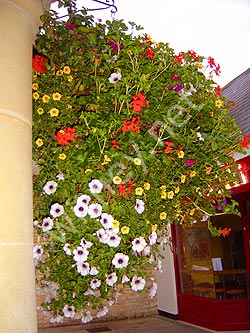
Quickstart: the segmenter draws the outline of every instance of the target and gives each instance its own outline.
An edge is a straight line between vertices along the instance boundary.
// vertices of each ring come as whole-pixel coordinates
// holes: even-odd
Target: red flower
[[[248,143],[249,137],[245,134],[244,134],[242,142],[241,140],[240,143],[239,143],[241,147],[249,149],[247,148],[249,148]]]
[[[149,59],[154,60],[155,54],[155,53],[152,48],[149,47],[145,49],[145,53],[144,58],[151,58]]]
[[[220,96],[221,96],[222,90],[222,89],[218,84],[217,87],[215,89],[217,95]]]
[[[40,73],[40,72],[45,73],[46,73],[47,69],[46,68],[46,64],[48,63],[48,59],[47,59],[44,57],[39,55],[35,55],[34,59],[33,57],[32,65],[35,70]]]
[[[183,52],[178,53],[180,54],[174,56],[174,58],[178,63],[182,64],[185,59],[185,56]]]
[[[68,127],[61,130],[56,133],[56,137],[55,137],[58,143],[63,146],[67,146],[71,143],[69,142],[74,140],[78,136],[75,133],[76,130],[77,129]]]
[[[124,196],[128,194],[132,194],[133,190],[133,181],[131,180],[129,180],[128,184],[120,184],[118,185],[118,189],[120,196]]]
[[[128,121],[124,120],[122,121],[123,125],[121,129],[122,129],[122,132],[133,131],[138,134],[139,132],[140,134],[140,127],[139,129],[140,122],[140,118],[139,116],[137,117],[132,117],[132,120]]]
[[[231,230],[231,228],[225,228],[221,230],[220,231],[220,235],[224,236],[224,237],[229,235],[229,234]]]
[[[164,152],[168,153],[172,153],[173,152],[172,148],[174,145],[174,143],[169,141],[166,141],[165,143],[167,147],[164,149]]]
[[[111,148],[118,149],[120,149],[120,147],[121,146],[117,145],[117,140],[111,140],[112,146]]]
[[[209,56],[207,60],[208,60],[208,65],[209,63],[210,68],[216,67],[215,61],[214,58],[213,58]]]
[[[197,55],[195,51],[191,50],[189,50],[188,53],[188,55],[196,61],[198,61],[200,57],[201,56]]]
[[[196,160],[191,159],[187,159],[185,162],[187,166],[191,167],[192,166],[196,163]]]
[[[145,97],[142,93],[138,92],[137,95],[133,96],[132,97],[133,101],[129,104],[131,104],[134,111],[136,112],[140,112],[142,107],[145,106],[148,108],[149,106],[149,104]]]
[[[248,176],[249,167],[248,167],[246,163],[242,163],[241,165],[240,163],[240,172],[246,176]]]

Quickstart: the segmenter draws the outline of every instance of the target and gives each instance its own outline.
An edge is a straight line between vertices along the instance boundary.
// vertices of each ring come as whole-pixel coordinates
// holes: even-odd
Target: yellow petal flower
[[[33,97],[36,101],[40,96],[39,93],[35,92],[33,93]]]
[[[159,188],[163,191],[167,190],[166,189],[166,186],[164,185],[163,185]]]
[[[184,156],[184,152],[182,151],[178,151],[178,156],[179,158],[183,158]]]
[[[185,175],[181,175],[181,182],[184,183],[185,183],[186,177]]]
[[[152,231],[156,231],[158,226],[156,225],[158,224],[153,224],[155,225],[152,225],[151,229]]]
[[[37,83],[33,83],[32,85],[32,89],[35,90],[37,90],[39,86],[38,85]]]
[[[92,169],[88,168],[85,170],[85,174],[89,172],[92,172]]]
[[[56,72],[56,76],[62,76],[64,74],[63,70],[59,70]]]
[[[216,100],[215,102],[215,106],[219,108],[223,106],[223,102],[220,100]]]
[[[48,95],[44,95],[42,98],[43,103],[48,103],[50,99],[50,96]]]
[[[191,216],[194,214],[195,210],[195,208],[194,208],[190,210],[189,213]]]
[[[57,117],[59,113],[59,110],[57,108],[53,108],[49,111],[52,118],[53,117]]]
[[[36,145],[39,147],[41,147],[43,144],[43,140],[40,138],[39,137],[36,141]]]
[[[122,181],[122,179],[118,176],[114,176],[112,181],[113,181],[114,184],[119,185]]]
[[[173,191],[169,191],[167,195],[168,197],[168,199],[173,199],[174,195],[174,192]]]
[[[70,74],[68,77],[67,75],[67,78],[68,82],[72,82],[73,78]]]
[[[166,199],[167,195],[168,194],[164,191],[161,192],[161,197],[162,199]]]
[[[161,212],[160,214],[160,218],[161,220],[165,220],[167,216],[168,215],[164,212]]]
[[[41,115],[45,112],[44,111],[42,108],[38,108],[37,111],[38,114]]]
[[[144,190],[143,189],[142,187],[139,187],[135,189],[135,194],[138,195],[142,195]]]
[[[63,71],[65,74],[70,74],[71,70],[69,66],[64,66]]]
[[[190,175],[191,178],[195,177],[196,173],[196,171],[192,171],[191,170]]]
[[[57,101],[61,101],[60,100],[62,96],[60,93],[57,92],[52,95],[53,99],[53,100]]]
[[[149,190],[150,188],[150,184],[148,183],[144,183],[144,188],[145,190]]]
[[[65,160],[66,159],[66,155],[63,153],[62,152],[59,156],[59,157],[61,160]]]
[[[175,188],[174,192],[175,194],[179,193],[180,189],[179,186]]]
[[[121,229],[121,233],[124,234],[128,234],[130,229],[128,226],[123,226]]]
[[[119,226],[120,222],[116,220],[114,220],[112,224],[112,227],[115,229],[119,228]]]
[[[104,155],[104,159],[106,162],[110,162],[111,160],[109,156],[108,155]]]
[[[134,164],[137,165],[141,165],[141,160],[138,158],[134,158]]]

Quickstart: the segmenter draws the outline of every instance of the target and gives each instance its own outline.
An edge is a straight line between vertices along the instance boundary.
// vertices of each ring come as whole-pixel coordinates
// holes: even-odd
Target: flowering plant
[[[168,226],[172,223],[187,225],[198,219],[203,219],[214,235],[226,234],[212,226],[209,217],[216,214],[236,212],[236,205],[228,188],[236,182],[236,173],[232,171],[235,164],[232,152],[242,150],[238,142],[242,134],[229,114],[227,99],[221,96],[221,89],[215,83],[211,75],[219,74],[220,68],[211,57],[202,57],[191,51],[176,54],[166,43],[154,43],[149,36],[136,33],[141,28],[132,22],[128,26],[122,21],[95,22],[84,10],[77,12],[74,5],[61,1],[68,9],[69,15],[67,21],[58,20],[58,13],[48,12],[42,17],[43,25],[35,43],[39,55],[35,55],[33,61],[34,74],[33,87],[33,154],[37,172],[34,184],[34,223],[39,236],[33,254],[38,272],[37,279],[41,288],[47,288],[47,296],[44,306],[51,314],[53,321],[60,321],[63,317],[81,318],[83,322],[105,315],[119,286],[128,285],[135,291],[150,290],[152,297],[156,292],[156,284],[146,280],[146,271],[153,266],[160,269],[160,260],[157,249],[159,243],[169,242]],[[206,78],[205,71],[211,71]]]

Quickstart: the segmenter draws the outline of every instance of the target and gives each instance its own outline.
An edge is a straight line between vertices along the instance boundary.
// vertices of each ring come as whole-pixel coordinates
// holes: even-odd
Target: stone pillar
[[[0,56],[0,180],[0,333],[37,333],[35,290],[34,267],[32,256],[33,242],[32,215],[32,151],[31,147],[32,139],[31,133],[32,121],[32,94],[31,90],[32,82],[32,43],[38,30],[39,18],[44,9],[42,0],[0,0],[0,43],[1,47]]]

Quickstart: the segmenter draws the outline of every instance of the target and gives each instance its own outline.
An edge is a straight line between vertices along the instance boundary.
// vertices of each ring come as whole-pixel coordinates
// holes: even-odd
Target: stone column
[[[44,9],[42,0],[0,0],[0,43],[1,47],[0,56],[0,192],[0,333],[33,333],[37,332],[34,268],[32,255],[33,243],[32,215],[32,151],[31,147],[32,107],[32,94],[31,90],[32,80],[32,42],[38,30],[39,18]]]

